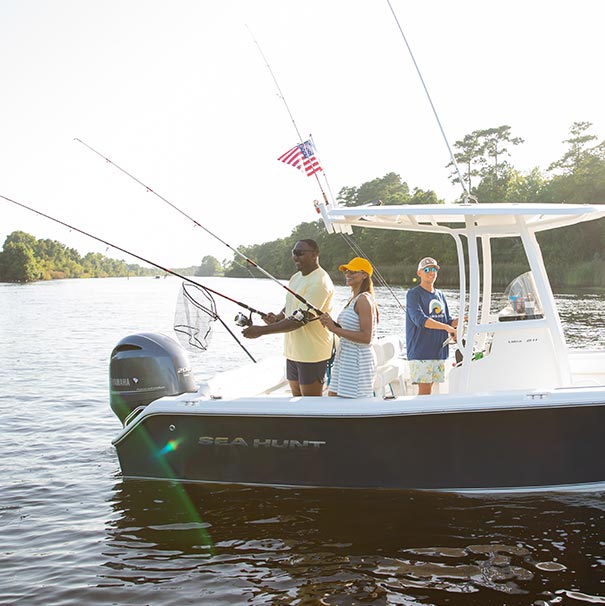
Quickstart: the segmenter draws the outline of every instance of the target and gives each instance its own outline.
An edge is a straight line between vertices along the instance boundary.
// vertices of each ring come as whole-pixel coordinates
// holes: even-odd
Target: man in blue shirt
[[[406,303],[406,346],[412,383],[418,384],[418,395],[430,395],[434,382],[443,382],[445,377],[445,362],[449,354],[449,347],[442,345],[449,335],[455,339],[458,320],[451,317],[444,294],[434,286],[440,268],[436,260],[430,257],[425,257],[418,264],[417,274],[421,283],[407,292]]]

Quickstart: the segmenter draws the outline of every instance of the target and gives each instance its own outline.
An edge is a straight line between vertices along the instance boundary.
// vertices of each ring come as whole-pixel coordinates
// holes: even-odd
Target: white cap
[[[434,258],[429,257],[425,257],[419,262],[418,267],[418,272],[426,267],[434,266],[438,269],[441,269],[440,268],[437,262]]]

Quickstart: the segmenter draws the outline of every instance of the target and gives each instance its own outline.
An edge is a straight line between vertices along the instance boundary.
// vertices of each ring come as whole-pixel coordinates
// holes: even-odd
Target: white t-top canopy
[[[524,203],[520,204],[478,203],[474,204],[389,205],[382,206],[330,207],[320,204],[320,211],[328,231],[344,231],[341,226],[354,226],[398,230],[442,233],[455,231],[459,233],[472,230],[476,234],[487,234],[498,237],[510,236],[519,234],[521,225],[533,232],[537,232],[597,219],[605,216],[605,205],[544,204]]]
[[[525,373],[556,387],[570,385],[570,369],[563,330],[537,238],[535,233],[605,217],[605,205],[541,204],[530,203],[514,204],[455,204],[337,207],[318,206],[328,232],[352,233],[352,227],[448,234],[454,238],[457,250],[460,288],[460,311],[468,321],[465,333],[462,321],[458,325],[458,339],[465,362],[450,372],[450,388],[463,393],[487,388],[498,389],[499,384],[510,387],[514,378],[519,384]],[[520,238],[543,312],[540,316],[523,316],[503,323],[491,313],[492,289],[492,255],[490,239],[501,237],[515,237]],[[493,342],[489,351],[481,360],[473,360],[474,346],[485,349],[485,343],[492,338]],[[530,361],[539,358],[542,375],[538,378],[536,369]]]

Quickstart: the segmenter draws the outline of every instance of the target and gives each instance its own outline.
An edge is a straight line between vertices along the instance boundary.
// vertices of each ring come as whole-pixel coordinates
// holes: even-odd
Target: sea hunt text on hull
[[[198,444],[202,446],[240,447],[251,448],[301,449],[306,449],[313,448],[317,449],[326,444],[326,441],[314,440],[280,439],[270,438],[255,438],[247,440],[241,437],[229,438],[231,437],[219,437],[203,436],[198,439]]]

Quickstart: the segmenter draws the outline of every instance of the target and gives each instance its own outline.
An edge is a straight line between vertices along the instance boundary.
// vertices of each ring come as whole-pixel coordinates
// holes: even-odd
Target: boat
[[[603,490],[605,481],[605,350],[574,350],[568,347],[537,237],[538,233],[605,217],[605,206],[560,204],[487,204],[470,202],[449,204],[344,206],[317,204],[328,233],[350,233],[353,228],[450,234],[455,240],[459,270],[461,318],[458,328],[458,353],[448,362],[445,382],[431,396],[417,396],[409,378],[400,334],[376,340],[378,367],[373,398],[291,397],[283,377],[283,361],[280,357],[231,369],[197,384],[184,351],[173,339],[152,332],[124,337],[110,354],[110,396],[112,408],[124,423],[114,443],[124,477],[200,483],[326,488],[418,490],[489,493],[525,491]],[[510,283],[502,298],[492,291],[492,267],[493,239],[514,238],[525,252],[528,270]]]

